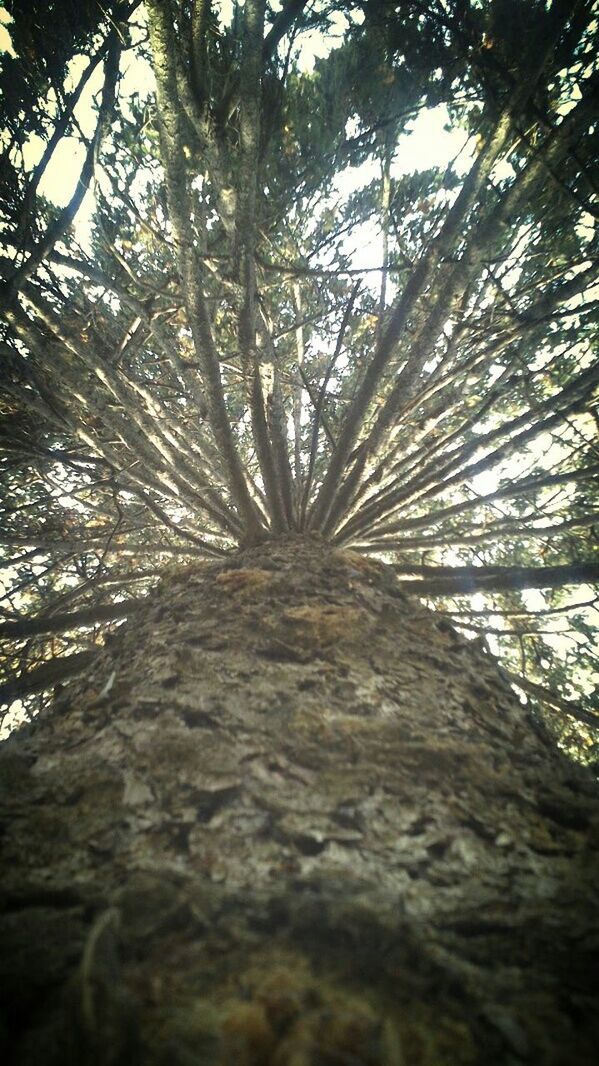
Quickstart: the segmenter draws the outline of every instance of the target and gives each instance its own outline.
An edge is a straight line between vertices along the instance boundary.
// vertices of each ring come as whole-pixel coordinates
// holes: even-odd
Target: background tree
[[[521,811],[501,836],[501,797],[544,796],[537,816],[560,822],[558,852],[577,856],[592,801],[566,804],[567,770],[548,751],[542,724],[519,707],[509,685],[543,707],[544,719],[561,745],[587,762],[596,759],[597,473],[596,427],[597,177],[595,24],[591,2],[300,2],[218,5],[200,0],[147,0],[147,4],[8,5],[13,55],[2,56],[7,119],[3,147],[2,362],[4,646],[2,700],[40,714],[28,758],[51,757],[54,731],[67,751],[87,742],[70,714],[78,699],[105,769],[84,768],[89,796],[77,810],[82,826],[93,807],[113,818],[118,790],[104,745],[107,702],[124,698],[108,662],[114,647],[141,671],[149,651],[160,696],[138,691],[135,705],[164,710],[164,730],[151,738],[182,782],[175,815],[155,829],[183,852],[194,834],[185,810],[207,825],[239,793],[238,777],[210,747],[216,701],[238,752],[252,759],[226,678],[246,676],[248,708],[278,671],[283,691],[299,668],[306,687],[293,754],[283,747],[265,763],[271,789],[295,760],[325,775],[311,740],[298,739],[319,708],[350,690],[353,711],[384,718],[387,696],[361,662],[378,611],[390,671],[394,639],[423,686],[408,716],[425,706],[429,726],[405,793],[421,788],[406,826],[430,860],[451,853],[449,830],[432,830],[464,803],[463,821],[491,847],[512,848]],[[582,961],[578,985],[555,1022],[555,1054],[501,1002],[515,987],[497,987],[461,1017],[454,1000],[429,1048],[430,1017],[400,1035],[348,1001],[337,1015],[359,1017],[360,1062],[456,1062],[521,1060],[532,1046],[539,1061],[561,1062],[572,1037],[565,1017],[586,1011]],[[107,886],[68,900],[80,948],[79,908],[100,912],[82,951],[85,1040],[115,1027],[114,1061],[131,1061],[132,1045],[120,1022],[131,1009],[108,996],[109,978],[96,964],[117,938]],[[197,631],[188,641],[224,659],[191,708],[180,711],[187,726],[202,727],[207,763],[188,774],[208,779],[215,757],[219,773],[185,806],[185,745],[168,732],[169,699],[185,705],[184,664],[163,651],[189,611]],[[343,830],[307,827],[291,804],[270,835],[244,799],[229,817],[247,828],[258,870],[261,840],[292,840],[305,859],[351,845],[365,830],[330,778]],[[496,895],[517,881],[540,936],[522,939],[542,976],[551,942],[529,896],[544,845],[522,813],[522,840],[497,871],[489,858],[489,927],[498,922]],[[263,1011],[275,1011],[260,974],[247,1010],[224,1011],[233,1041],[202,1052],[206,1063],[247,1052],[246,1062],[292,1062],[290,1046],[272,1050]],[[487,684],[466,693],[449,729],[487,737],[448,800],[444,781],[459,772],[462,748],[430,748],[432,734],[444,735],[441,660],[451,653],[464,655],[464,685]],[[296,961],[280,963],[290,998],[321,996],[303,1045],[319,1048],[307,1062],[351,1062],[352,1025],[339,1036],[314,1034],[338,994],[289,979]],[[409,157],[419,119],[435,109],[463,139],[453,159],[424,169]],[[427,946],[421,976],[431,1010],[438,966],[476,992],[463,941],[471,933],[455,926],[461,962],[451,961],[447,929]],[[81,172],[61,207],[42,194],[65,137],[83,146]],[[132,738],[125,806],[170,786]],[[378,733],[342,742],[342,757],[376,771],[383,751],[404,758],[381,723]],[[586,934],[581,886],[569,896],[569,867],[561,857],[546,875],[581,913],[567,933],[577,944]],[[198,1061],[200,1035],[217,1031],[198,1019],[193,1050],[158,1039],[157,1061]],[[504,655],[502,680],[482,647],[456,634],[488,636]],[[165,904],[169,923],[195,905],[185,893]],[[237,640],[248,660],[227,660],[218,629]],[[473,928],[482,884],[459,897]],[[490,749],[497,707],[514,728]],[[213,617],[198,617],[181,590],[185,580]],[[205,866],[238,878],[202,841]],[[488,861],[461,841],[461,860],[471,870]],[[113,849],[99,815],[91,850]],[[294,880],[297,868],[279,855],[268,868]],[[426,870],[430,897],[453,872]],[[416,967],[417,946],[396,962],[402,974]],[[375,234],[376,258],[366,267],[359,251]],[[489,802],[489,825],[472,829],[477,809]],[[313,604],[297,600],[302,567]],[[275,603],[280,634],[262,632]],[[95,208],[86,233],[81,221],[93,189]],[[385,762],[379,785],[398,795]],[[392,604],[411,593],[399,626]],[[376,942],[371,898],[365,938]],[[372,832],[383,841],[384,802]],[[383,844],[368,868],[383,873]],[[332,969],[340,947],[328,926]],[[73,843],[72,869],[88,868]],[[559,801],[549,793],[552,774],[561,781]],[[438,628],[414,597],[433,605]],[[427,696],[423,667],[438,677]],[[587,1062],[585,1035],[572,1054]],[[34,1061],[40,1045],[30,1044],[22,1061]],[[325,665],[311,675],[316,646]],[[306,64],[309,48],[326,54]],[[77,1043],[70,1058],[87,1062]]]

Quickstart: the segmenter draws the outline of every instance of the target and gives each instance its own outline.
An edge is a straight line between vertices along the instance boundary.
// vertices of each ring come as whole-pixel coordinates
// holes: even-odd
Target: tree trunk
[[[7,1009],[4,1038],[18,1066],[146,1064],[153,1066],[460,1066],[464,1064],[594,1064],[593,964],[598,952],[596,901],[599,807],[593,781],[559,754],[501,677],[493,657],[404,593],[387,567],[350,552],[335,552],[319,541],[289,538],[166,577],[133,621],[116,631],[85,676],[69,684],[49,711],[1,746],[4,852],[1,983]]]

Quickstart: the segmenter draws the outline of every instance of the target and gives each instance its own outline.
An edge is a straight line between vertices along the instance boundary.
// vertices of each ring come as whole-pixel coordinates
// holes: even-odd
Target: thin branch
[[[92,663],[98,654],[97,650],[88,650],[61,657],[52,659],[29,671],[24,671],[17,677],[0,685],[0,704],[9,704],[14,701],[48,689],[78,674]]]
[[[10,621],[0,624],[0,638],[9,639],[19,639],[41,634],[50,633],[54,634],[95,624],[102,621],[112,621],[131,616],[144,604],[144,599],[130,599],[117,603],[86,607],[68,614],[47,614],[39,615],[33,618],[16,621]]]
[[[569,716],[595,729],[599,729],[599,715],[584,710],[576,703],[565,699],[546,687],[532,681],[501,666],[502,674],[514,685],[521,689],[527,696],[531,696],[542,704],[546,704],[553,709],[564,712]]]
[[[453,596],[478,592],[491,592],[512,589],[516,590],[529,588],[540,589],[599,583],[599,563],[587,562],[551,567],[455,567],[411,566],[404,564],[392,564],[397,574],[422,575],[420,580],[401,579],[401,587],[404,591],[411,592],[423,597]]]

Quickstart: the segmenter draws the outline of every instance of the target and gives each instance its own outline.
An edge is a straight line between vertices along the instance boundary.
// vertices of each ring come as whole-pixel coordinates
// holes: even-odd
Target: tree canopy
[[[495,640],[509,675],[531,699],[540,699],[561,743],[597,756],[593,694],[599,679],[593,638],[599,600],[597,400],[597,136],[598,74],[591,0],[297,0],[224,3],[196,0],[66,3],[6,4],[11,47],[0,57],[5,126],[1,151],[2,278],[1,539],[4,702],[47,692],[78,669],[164,573],[275,536],[310,534],[392,564],[409,591],[429,600],[453,624]],[[72,187],[57,193],[59,147],[69,142],[81,165]]]

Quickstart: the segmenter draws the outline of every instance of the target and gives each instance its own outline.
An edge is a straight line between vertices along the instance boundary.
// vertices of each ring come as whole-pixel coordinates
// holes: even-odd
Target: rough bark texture
[[[400,591],[389,569],[351,552],[333,552],[321,542],[286,540],[249,550],[221,564],[203,564],[165,580],[134,621],[118,630],[87,675],[65,689],[50,712],[3,744],[0,755],[3,789],[2,994],[7,1005],[5,1041],[19,1064],[214,1066],[435,1066],[594,1063],[593,965],[597,957],[596,902],[599,808],[593,782],[559,755],[504,682],[492,657]]]

